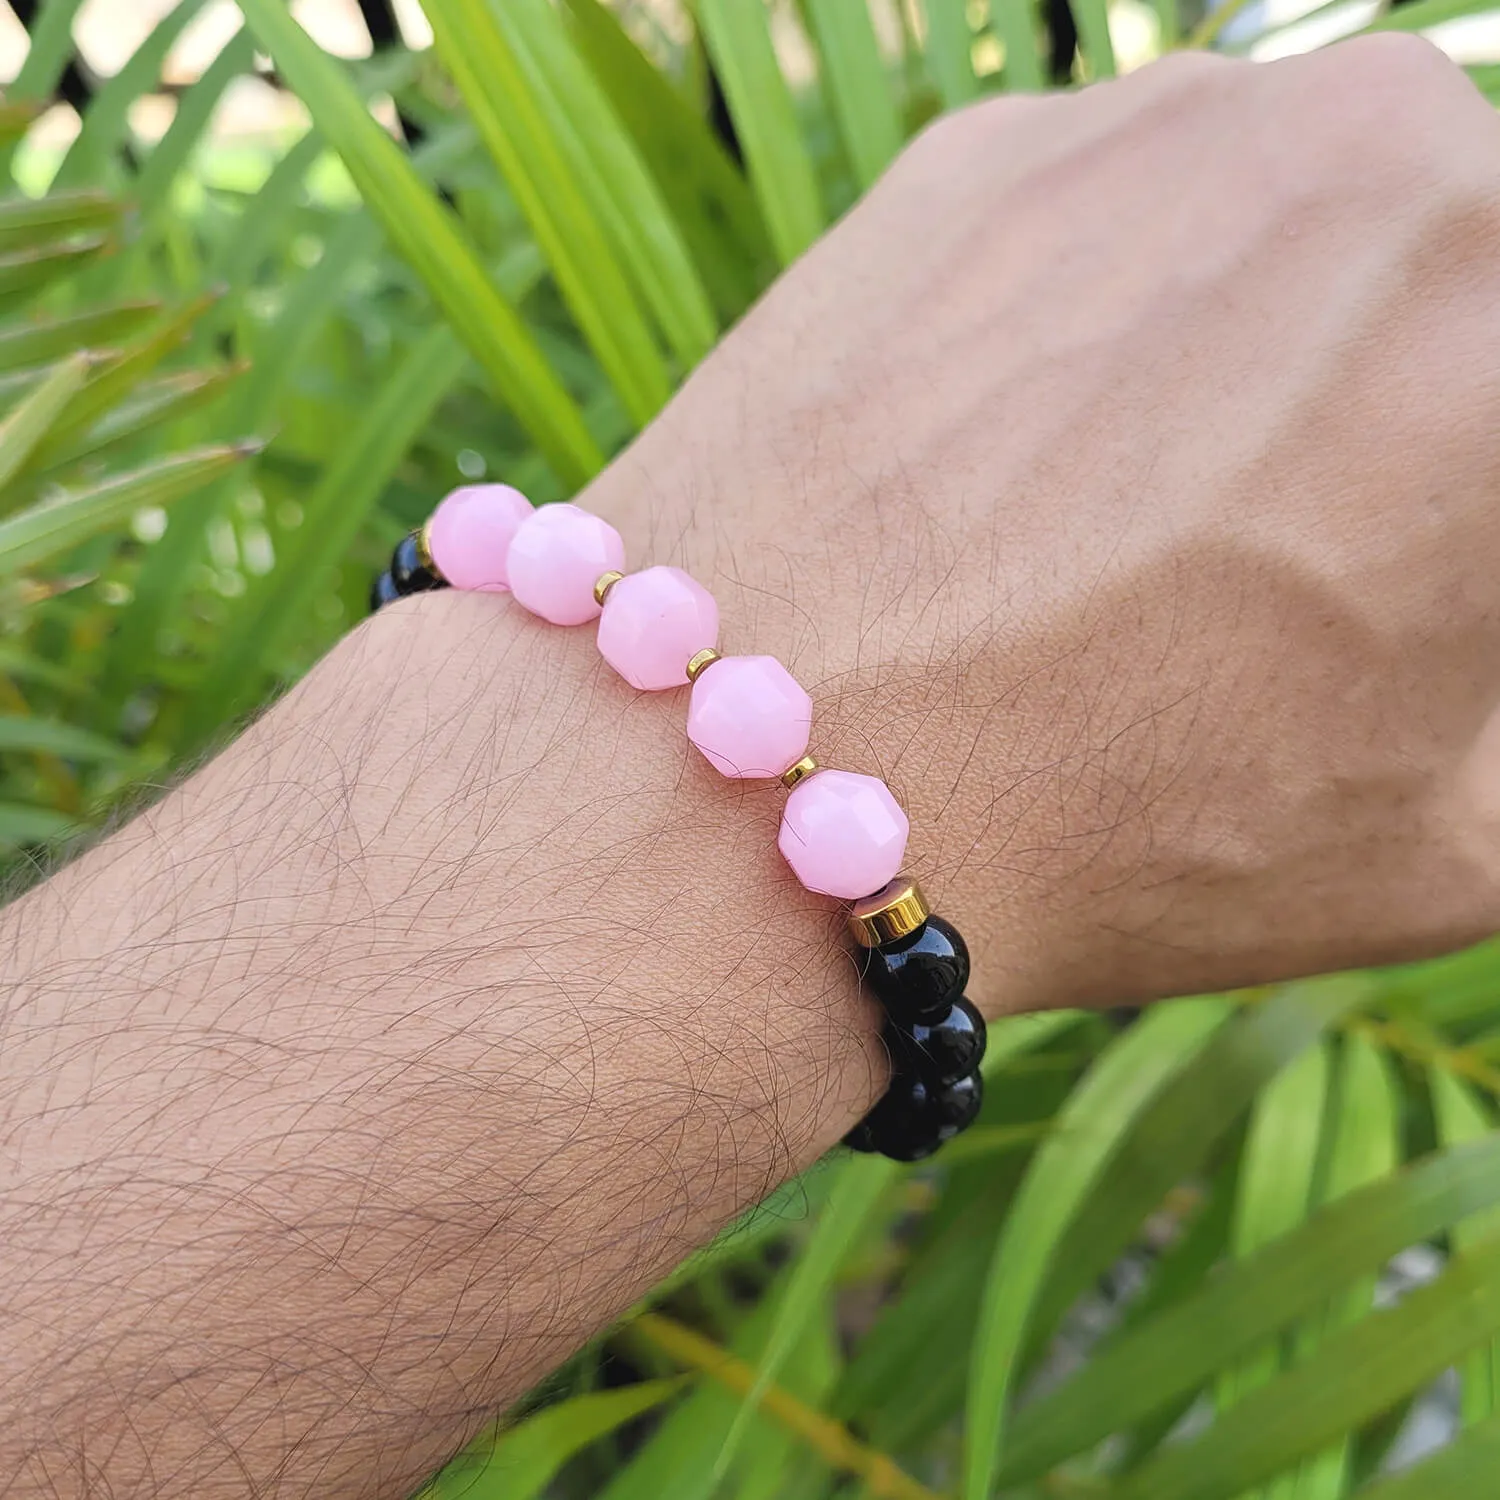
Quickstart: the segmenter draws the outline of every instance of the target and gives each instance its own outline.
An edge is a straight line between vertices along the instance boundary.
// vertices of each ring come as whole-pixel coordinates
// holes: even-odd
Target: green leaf
[[[1423,30],[1443,22],[1463,17],[1491,12],[1494,8],[1494,0],[1416,0],[1412,3],[1381,14],[1366,27],[1365,31],[1400,30],[1414,31]]]
[[[210,283],[222,284],[232,293],[242,292],[251,284],[262,261],[281,246],[281,237],[285,235],[291,210],[296,206],[311,168],[327,148],[316,133],[310,130],[280,157],[260,188],[244,205],[235,222],[233,232],[225,236],[211,258],[208,276]]]
[[[15,197],[0,200],[0,248],[11,251],[21,246],[114,227],[122,217],[122,208],[114,198],[96,190],[81,190],[74,192],[53,192],[39,198]]]
[[[84,761],[110,761],[125,758],[128,753],[120,744],[70,724],[28,715],[0,715],[0,753],[43,752],[69,759]]]
[[[927,31],[926,60],[945,109],[957,108],[978,98],[980,90],[972,65],[973,36],[967,17],[967,0],[925,0]]]
[[[28,394],[0,423],[0,502],[4,499],[5,490],[54,427],[60,415],[83,387],[91,362],[87,353],[78,353],[59,363],[43,382]]]
[[[1077,26],[1080,53],[1086,63],[1087,77],[1091,80],[1101,80],[1116,77],[1116,62],[1109,27],[1107,0],[1070,0]]]
[[[876,1445],[888,1451],[914,1451],[951,1430],[953,1414],[963,1406],[968,1358],[993,1247],[1034,1156],[1034,1149],[983,1161],[944,1150],[941,1166],[940,1193],[910,1231],[911,1248],[885,1305],[853,1353],[836,1398],[836,1413],[858,1423]],[[967,1134],[1026,1123],[1052,1134],[1077,1068],[1055,1044],[1064,1036],[1060,1028],[1048,1041],[1049,1050],[1014,1056],[987,1072],[986,1102],[980,1121]],[[1075,1018],[1065,1035],[1079,1043],[1099,1025],[1097,1017]],[[1002,1044],[1014,1021],[997,1022]],[[1018,1065],[1029,1062],[1054,1066],[1026,1068]]]
[[[1056,1130],[1037,1151],[993,1254],[975,1334],[966,1416],[963,1494],[970,1500],[985,1500],[993,1487],[1010,1395],[1035,1305],[1063,1234],[1079,1205],[1099,1183],[1128,1126],[1160,1088],[1195,1056],[1229,1013],[1229,1006],[1217,1000],[1158,1007],[1118,1039],[1098,1060],[1060,1113]]]
[[[0,672],[19,681],[35,681],[66,695],[75,697],[87,691],[88,685],[84,678],[66,668],[17,646],[0,642]]]
[[[1328,1161],[1321,1202],[1334,1202],[1394,1171],[1400,1160],[1398,1088],[1384,1053],[1366,1037],[1356,1034],[1346,1039],[1335,1081]],[[1304,1461],[1300,1473],[1285,1480],[1287,1500],[1338,1500],[1347,1490],[1353,1452],[1352,1444],[1347,1438]],[[1301,1330],[1297,1340],[1296,1359],[1305,1359],[1329,1331],[1347,1325],[1368,1314],[1373,1307],[1377,1280],[1373,1274],[1353,1284],[1333,1300],[1325,1316]]]
[[[35,296],[47,285],[73,272],[114,245],[112,238],[105,233],[85,233],[52,242],[0,254],[0,310],[7,310]]]
[[[827,1194],[827,1175],[816,1169],[781,1185],[764,1200],[741,1215],[661,1280],[633,1310],[643,1310],[692,1282],[710,1276],[733,1265],[756,1259],[771,1242],[785,1239],[798,1221],[817,1211]]]
[[[366,216],[355,214],[339,219],[316,264],[291,283],[277,315],[253,348],[253,365],[240,385],[225,419],[229,431],[266,432],[273,424],[277,404],[329,318],[341,288],[354,271],[378,246],[378,230]],[[227,499],[235,481],[231,478],[178,507],[163,538],[152,546],[137,578],[135,596],[112,632],[100,674],[104,689],[96,706],[100,723],[110,723],[126,693],[157,661],[157,635],[171,608],[178,602],[201,555],[205,533]]]
[[[86,110],[81,129],[69,147],[53,179],[52,190],[98,181],[113,175],[111,159],[129,136],[129,111],[134,102],[157,87],[166,57],[187,25],[203,7],[204,0],[178,0],[174,7],[160,18],[122,67],[99,87]]]
[[[1396,1475],[1359,1490],[1357,1500],[1491,1500],[1500,1490],[1500,1417],[1493,1417],[1471,1428],[1433,1456]]]
[[[1430,1075],[1435,1121],[1440,1142],[1451,1145],[1494,1138],[1494,1123],[1482,1102],[1466,1084],[1446,1072],[1436,1069]],[[1472,1425],[1500,1411],[1500,1342],[1494,1342],[1470,1355],[1461,1366],[1461,1410],[1465,1425]],[[1453,1225],[1450,1237],[1455,1252],[1462,1254],[1500,1234],[1500,1209],[1473,1216]]]
[[[492,10],[488,0],[426,0],[438,54],[454,80],[483,141],[522,208],[577,323],[636,425],[643,427],[668,399],[671,384],[652,336],[599,223],[599,185],[580,172],[577,157],[554,129],[539,95],[546,86],[525,51],[516,45],[523,31],[513,10]]]
[[[553,0],[509,0],[502,6],[491,5],[491,12],[509,33],[523,64],[537,79],[536,102],[577,180],[579,190],[597,217],[620,264],[638,288],[680,361],[691,369],[715,344],[719,330],[704,286],[666,202],[605,93],[576,50]]]
[[[423,281],[434,300],[562,479],[579,486],[603,465],[603,455],[586,428],[581,412],[553,373],[515,309],[499,292],[467,239],[421,181],[401,151],[369,114],[343,69],[316,46],[278,0],[241,0],[241,9],[260,40],[309,109],[318,129],[339,153],[368,206],[399,253]]]
[[[1393,1255],[1436,1234],[1450,1224],[1500,1203],[1500,1136],[1442,1152],[1350,1194],[1316,1213],[1307,1223],[1201,1285],[1193,1294],[1111,1346],[1062,1386],[1018,1413],[1001,1479],[1006,1484],[1021,1483],[1202,1386],[1217,1373],[1290,1324],[1317,1311],[1346,1288],[1381,1269]],[[1225,1416],[1234,1418],[1264,1392],[1258,1392]]]
[[[61,481],[65,470],[82,461],[93,460],[130,444],[146,433],[177,420],[218,400],[247,370],[244,363],[197,371],[188,371],[146,381],[127,399],[53,454],[47,468],[28,472],[21,487],[29,492]]]
[[[1178,0],[1151,0],[1152,8],[1157,18],[1160,51],[1164,54],[1178,46],[1181,38],[1181,30],[1178,9]]]
[[[867,1156],[845,1161],[818,1219],[817,1227],[794,1264],[774,1305],[771,1324],[756,1369],[755,1383],[741,1405],[715,1465],[715,1475],[722,1477],[735,1457],[765,1390],[778,1380],[782,1366],[820,1305],[827,1299],[835,1279],[853,1250],[858,1246],[901,1170],[898,1164],[884,1158]]]
[[[48,841],[68,833],[76,826],[76,820],[70,816],[47,808],[0,802],[0,847],[13,850]]]
[[[195,322],[216,298],[206,294],[168,316],[132,346],[106,360],[73,397],[35,453],[36,463],[48,462],[137,387],[158,364],[185,341]]]
[[[18,323],[0,330],[0,372],[14,370],[31,364],[48,362],[83,348],[110,344],[160,315],[161,302],[153,300],[139,300],[56,319],[33,323]]]
[[[243,443],[235,445],[205,448],[151,463],[88,489],[60,494],[0,521],[0,575],[17,572],[65,553],[93,535],[118,525],[141,507],[165,505],[212,481],[258,450],[259,444]]]
[[[1201,1439],[1163,1448],[1116,1491],[1112,1500],[1229,1500],[1281,1471],[1303,1455],[1334,1442],[1435,1377],[1471,1349],[1500,1333],[1500,1243],[1492,1242],[1471,1257],[1459,1259],[1434,1283],[1411,1292],[1397,1308],[1372,1314],[1329,1338],[1312,1357],[1224,1413]]]
[[[614,1390],[583,1393],[533,1414],[514,1426],[480,1440],[446,1468],[420,1492],[416,1500],[535,1500],[567,1461],[593,1443],[678,1394],[686,1383],[679,1378],[640,1382]]]
[[[1005,58],[1003,78],[1006,88],[1011,91],[1040,92],[1047,86],[1039,29],[1032,0],[993,0],[992,11],[994,29],[1003,46]]]
[[[229,632],[192,708],[186,738],[196,743],[259,692],[264,670],[275,662],[293,630],[302,629],[322,587],[325,570],[335,565],[361,530],[395,468],[468,362],[468,355],[445,324],[431,329],[397,366],[383,386],[373,392],[359,426],[347,437],[305,501],[302,523],[288,543],[285,556]]]
[[[1191,1295],[1220,1260],[1227,1258],[1236,1195],[1238,1158],[1230,1158],[1221,1167],[1208,1187],[1209,1203],[1198,1211],[1184,1234],[1160,1258],[1143,1295],[1129,1305],[1115,1333],[1102,1347],[1107,1349]],[[1194,1390],[1176,1396],[1130,1428],[1121,1441],[1119,1472],[1131,1472],[1171,1434],[1199,1397],[1201,1392]],[[1025,1423],[1024,1413],[1016,1426],[1018,1439]]]
[[[1062,1312],[1113,1263],[1137,1235],[1141,1224],[1174,1187],[1202,1171],[1217,1143],[1233,1128],[1260,1088],[1286,1063],[1317,1038],[1326,1026],[1375,994],[1373,984],[1359,976],[1339,976],[1285,986],[1247,1007],[1215,1035],[1196,1062],[1171,1081],[1141,1115],[1123,1143],[1106,1177],[1080,1208],[1059,1251],[1037,1319],[1040,1329],[1051,1329]]]
[[[754,196],[739,169],[702,118],[624,33],[616,17],[595,0],[563,0],[575,42],[639,149],[686,240],[703,283],[726,320],[736,318],[755,297],[775,267],[766,227]]]
[[[815,172],[799,126],[795,104],[773,47],[763,0],[698,0],[697,20],[720,79],[776,253],[784,265],[796,259],[823,231],[825,216]]]
[[[42,0],[29,27],[28,48],[17,76],[6,92],[7,103],[49,100],[55,92],[74,47],[72,25],[84,0]]]
[[[1315,1045],[1290,1061],[1267,1085],[1255,1102],[1239,1172],[1238,1193],[1231,1237],[1233,1254],[1240,1260],[1290,1231],[1305,1219],[1312,1205],[1314,1174],[1318,1163],[1329,1071],[1326,1047]],[[1279,1365],[1278,1349],[1266,1346],[1242,1367],[1225,1372],[1219,1383],[1218,1404],[1221,1412],[1273,1377]]]
[[[1312,1046],[1294,1058],[1268,1083],[1255,1102],[1240,1171],[1238,1204],[1231,1237],[1233,1252],[1240,1259],[1285,1234],[1304,1220],[1311,1207],[1329,1078],[1329,1060],[1326,1046]]]
[[[870,187],[900,150],[903,134],[885,61],[881,55],[867,0],[805,0],[805,10],[821,61],[823,77],[846,149],[861,189]]]
[[[178,100],[172,122],[149,155],[137,179],[133,195],[143,214],[150,216],[171,209],[170,193],[173,184],[203,139],[224,92],[239,76],[253,72],[254,44],[248,29],[242,28],[229,39],[212,62]]]
[[[798,1437],[781,1425],[761,1424],[762,1431],[754,1442],[746,1445],[738,1467],[741,1477],[733,1500],[796,1500],[800,1497],[817,1496],[819,1500],[830,1500],[832,1472]],[[821,1408],[841,1368],[838,1304],[831,1298],[811,1308],[783,1364],[783,1372],[778,1382],[783,1389],[815,1408]]]

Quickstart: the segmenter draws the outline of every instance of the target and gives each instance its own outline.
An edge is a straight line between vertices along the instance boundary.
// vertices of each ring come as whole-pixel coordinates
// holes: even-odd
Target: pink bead
[[[702,672],[692,687],[687,728],[689,739],[724,776],[742,778],[766,778],[778,776],[806,753],[810,735],[812,700],[781,663],[770,656],[732,656],[715,661]]]
[[[877,891],[899,873],[909,832],[909,821],[883,781],[873,776],[826,769],[804,779],[789,793],[777,844],[801,883],[808,889],[850,901]]]
[[[610,588],[603,607],[597,638],[601,655],[634,687],[645,690],[662,690],[687,684],[686,664],[698,652],[716,645],[719,613],[712,595],[687,573],[670,566],[654,566],[620,579]]]
[[[548,504],[535,509],[516,531],[506,558],[507,579],[517,601],[530,611],[557,625],[577,625],[598,617],[601,611],[593,595],[594,584],[604,572],[624,569],[624,545],[619,533],[602,519],[572,504]]]
[[[506,555],[517,528],[534,512],[531,503],[517,490],[501,483],[460,487],[446,496],[437,506],[428,524],[427,539],[433,562],[444,579],[455,589],[501,592],[507,590]]]

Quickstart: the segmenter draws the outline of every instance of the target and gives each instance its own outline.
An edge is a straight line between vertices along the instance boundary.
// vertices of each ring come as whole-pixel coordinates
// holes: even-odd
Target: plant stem
[[[940,1500],[939,1495],[906,1473],[886,1454],[861,1443],[842,1424],[810,1406],[774,1383],[761,1390],[757,1407],[815,1450],[829,1465],[860,1478],[869,1500]],[[639,1314],[625,1330],[682,1365],[698,1370],[744,1399],[756,1385],[756,1372],[750,1365],[692,1329],[658,1313]]]
[[[1199,50],[1208,48],[1215,42],[1224,29],[1248,7],[1252,0],[1227,0],[1224,4],[1206,14],[1184,42],[1185,48]]]

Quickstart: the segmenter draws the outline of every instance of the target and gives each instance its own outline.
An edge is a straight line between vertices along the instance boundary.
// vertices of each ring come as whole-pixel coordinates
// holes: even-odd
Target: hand
[[[1425,954],[1475,940],[1500,924],[1500,574],[1500,121],[1461,73],[1424,41],[1389,34],[1263,68],[1186,55],[1076,96],[987,102],[932,126],[861,206],[776,288],[590,497],[627,515],[649,494],[653,556],[670,550],[718,592],[728,649],[783,650],[818,704],[814,748],[828,762],[884,772],[911,811],[913,864],[976,949],[977,997],[990,1009],[1132,1001]]]
[[[1386,38],[1262,68],[1187,58],[1069,98],[986,103],[931,130],[857,211],[778,286],[586,499],[620,522],[634,561],[681,561],[718,594],[725,649],[779,653],[814,693],[820,759],[888,775],[913,815],[912,864],[975,948],[976,999],[995,1010],[1141,998],[1450,947],[1497,919],[1497,639],[1500,125],[1459,73],[1422,43]],[[399,1495],[724,1220],[835,1141],[880,1091],[886,1063],[829,905],[798,890],[773,849],[781,789],[729,786],[685,744],[680,694],[634,695],[600,662],[587,632],[547,628],[495,597],[444,593],[384,610],[197,778],[1,916],[0,1474],[14,1493]]]

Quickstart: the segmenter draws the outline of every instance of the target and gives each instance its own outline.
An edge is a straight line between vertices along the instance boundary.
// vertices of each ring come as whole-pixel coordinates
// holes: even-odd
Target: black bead
[[[984,1052],[987,1031],[983,1018],[967,999],[960,996],[945,1015],[929,1023],[889,1024],[886,1029],[887,1044],[899,1070],[933,1082],[944,1083],[962,1078],[977,1066]]]
[[[899,1022],[931,1022],[941,1019],[961,996],[969,978],[970,967],[967,946],[958,931],[940,917],[932,916],[914,933],[895,942],[866,951],[864,978],[891,1016]]]
[[[398,545],[393,553],[389,572],[398,593],[403,596],[444,587],[446,583],[423,564],[417,532],[408,534]]]
[[[981,1075],[975,1072],[947,1085],[931,1085],[917,1078],[897,1074],[886,1093],[864,1120],[845,1137],[845,1144],[858,1151],[878,1153],[898,1161],[911,1162],[927,1158],[974,1120],[982,1103],[983,1088]]]
[[[983,1100],[983,1077],[977,1070],[932,1091],[933,1108],[943,1134],[942,1139],[947,1140],[967,1128],[979,1113]]]
[[[375,580],[372,586],[370,596],[370,606],[372,613],[402,597],[389,572],[383,572]]]

